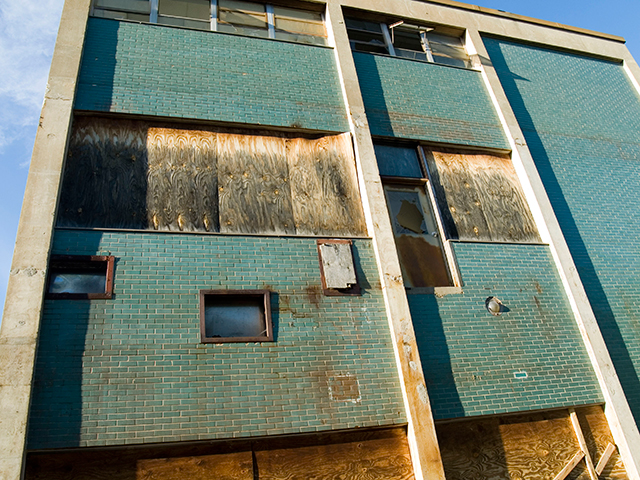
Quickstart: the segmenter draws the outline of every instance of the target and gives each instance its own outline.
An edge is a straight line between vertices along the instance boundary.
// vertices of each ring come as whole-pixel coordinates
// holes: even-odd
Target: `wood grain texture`
[[[555,478],[581,450],[567,410],[560,411],[490,418],[483,420],[473,420],[437,425],[437,432],[446,474],[448,480],[495,480],[499,479],[522,480],[547,480]],[[583,434],[592,458],[596,463],[612,439],[601,406],[576,409]],[[627,480],[626,474],[618,453],[614,453],[599,479],[604,480]],[[586,480],[590,478],[583,458],[565,477],[572,480]]]
[[[255,451],[258,475],[261,480],[336,480],[340,479],[359,480],[409,480],[414,479],[410,456],[406,438],[399,437],[380,440],[372,440],[329,445],[310,446],[298,448]]]
[[[293,200],[293,208],[296,230],[299,235],[324,235],[329,234],[343,236],[362,235],[367,233],[358,186],[355,165],[355,161],[350,134],[346,133],[341,135],[329,136],[314,140],[300,138],[288,139],[286,145]]]
[[[605,415],[601,406],[593,406],[576,409],[577,416],[591,457],[596,464],[599,462],[607,447],[610,443],[615,444],[614,440],[609,428]],[[621,480],[627,480],[628,478],[624,465],[616,448],[599,477],[600,479]]]
[[[467,240],[518,242],[541,242],[539,235],[511,160],[508,156],[500,156],[481,153],[462,153],[444,150],[425,151],[432,180],[447,232],[451,238]]]
[[[183,231],[218,231],[217,172],[216,133],[202,130],[183,130],[153,127],[148,129],[147,144],[148,155],[147,192],[146,198],[148,226],[156,230]]]
[[[295,234],[295,229],[291,199],[291,193],[286,154],[285,140],[279,137],[227,134],[218,135],[219,155],[219,181],[220,223],[222,232],[235,233],[262,233]]]
[[[138,460],[136,470],[136,480],[254,480],[252,452],[248,451],[228,454],[191,457]]]

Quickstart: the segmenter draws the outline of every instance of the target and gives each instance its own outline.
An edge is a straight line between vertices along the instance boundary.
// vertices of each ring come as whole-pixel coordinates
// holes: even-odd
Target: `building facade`
[[[27,184],[2,325],[0,348],[0,478],[13,479],[323,478],[448,479],[541,478],[640,479],[640,327],[640,257],[631,233],[640,225],[640,100],[640,71],[621,38],[445,0],[342,0],[318,2],[211,0],[66,0]]]

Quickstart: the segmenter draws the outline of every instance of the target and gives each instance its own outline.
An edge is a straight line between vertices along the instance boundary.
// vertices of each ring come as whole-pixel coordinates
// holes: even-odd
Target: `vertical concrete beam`
[[[340,3],[336,0],[330,0],[327,5],[327,26],[335,51],[336,59],[354,142],[360,187],[369,231],[372,238],[386,306],[409,427],[408,433],[415,475],[418,480],[445,479],[434,423],[405,290],[383,189],[380,178],[359,84]]]
[[[605,413],[630,479],[640,479],[640,435],[602,335],[557,219],[522,132],[485,47],[479,31],[469,29],[467,33],[467,44],[476,50],[485,82],[496,107],[512,149],[512,159],[539,227],[543,240],[549,243],[556,267],[560,275],[582,337],[605,399]]]
[[[0,477],[4,480],[19,480],[23,469],[28,416],[45,281],[45,275],[52,238],[55,213],[72,114],[72,107],[90,4],[90,0],[66,0],[59,29],[30,167],[17,236],[0,333]]]

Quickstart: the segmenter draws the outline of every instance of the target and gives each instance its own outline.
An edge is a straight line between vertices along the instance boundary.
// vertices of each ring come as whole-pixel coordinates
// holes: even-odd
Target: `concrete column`
[[[436,435],[434,423],[405,290],[383,189],[380,178],[359,84],[339,0],[330,0],[327,6],[327,26],[335,51],[336,59],[354,142],[360,187],[369,232],[372,237],[394,348],[408,422],[408,435],[415,475],[418,480],[445,479],[444,472]]]
[[[90,0],[66,0],[50,70],[50,74],[32,156],[11,269],[0,336],[0,478],[4,480],[20,480],[24,464],[27,424],[37,344],[43,300],[47,266],[68,135],[71,122],[73,101],[90,5]]]
[[[554,260],[572,307],[573,312],[606,402],[605,413],[630,479],[640,479],[640,435],[613,365],[607,348],[566,242],[524,137],[482,40],[478,30],[467,30],[467,41],[476,51],[482,73],[499,115],[513,151],[512,159],[544,241],[549,243]]]

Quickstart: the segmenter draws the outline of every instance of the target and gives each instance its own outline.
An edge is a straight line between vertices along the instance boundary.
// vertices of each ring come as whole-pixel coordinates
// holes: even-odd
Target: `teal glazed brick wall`
[[[89,18],[83,56],[74,107],[79,110],[122,113],[311,129],[341,132],[349,129],[332,49],[279,41],[168,27],[132,23],[106,19]]]
[[[439,298],[433,295],[408,295],[419,350],[435,419],[443,419],[551,408],[602,402],[603,398],[560,279],[555,269],[548,246],[469,243],[455,243],[454,248],[463,282],[463,294],[452,294]],[[490,296],[497,296],[510,311],[494,317],[485,308],[485,299]],[[515,378],[518,372],[526,372],[527,378]]]
[[[315,239],[77,231],[58,230],[55,234],[53,254],[111,254],[117,257],[113,300],[45,300],[30,421],[29,448],[33,449],[211,439],[305,432],[406,423],[392,345],[371,240],[354,240],[358,276],[364,292],[362,296],[323,297]],[[198,290],[218,288],[238,289],[267,288],[274,292],[272,304],[276,343],[199,344]],[[328,394],[333,377],[348,374],[356,376],[362,399],[353,402],[332,400]]]
[[[485,43],[506,94],[521,127],[571,252],[636,421],[640,423],[640,248],[637,237],[640,226],[640,98],[620,64],[589,57],[486,37]]]
[[[370,129],[373,135],[505,149],[509,148],[503,129],[482,79],[480,72],[405,59],[354,52],[353,54]]]

